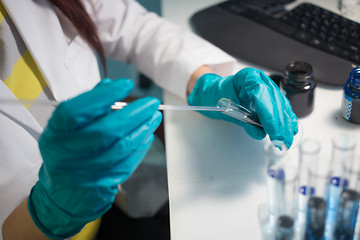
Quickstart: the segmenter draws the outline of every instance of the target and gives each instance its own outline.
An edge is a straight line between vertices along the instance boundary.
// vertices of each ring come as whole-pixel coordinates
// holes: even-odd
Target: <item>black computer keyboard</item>
[[[231,0],[203,10],[193,15],[190,21],[195,31],[208,40],[236,57],[240,58],[274,71],[281,72],[290,61],[307,61],[313,66],[316,81],[330,85],[341,86],[345,83],[352,68],[356,65],[360,65],[360,24],[345,18],[311,3],[301,3],[290,11],[286,11],[286,5],[295,2],[295,0]]]
[[[253,10],[260,12],[264,14],[268,14],[272,15],[280,12],[283,11],[286,5],[295,1],[296,0],[243,0],[234,0],[226,2],[220,4],[220,6],[225,8],[229,10],[230,11],[237,13],[242,12],[244,8],[250,9]]]

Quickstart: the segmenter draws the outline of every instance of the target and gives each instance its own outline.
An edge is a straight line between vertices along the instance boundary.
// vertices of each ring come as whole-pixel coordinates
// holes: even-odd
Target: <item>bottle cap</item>
[[[349,80],[348,78],[348,83],[349,85],[357,90],[360,90],[360,67],[355,67],[350,73]]]

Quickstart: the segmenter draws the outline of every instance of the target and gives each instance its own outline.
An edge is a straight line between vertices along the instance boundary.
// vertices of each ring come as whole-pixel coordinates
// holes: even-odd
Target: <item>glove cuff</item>
[[[212,73],[208,73],[201,76],[197,81],[191,93],[188,98],[188,104],[194,106],[207,106],[216,107],[219,100],[224,97],[228,98],[232,100],[236,99],[236,95],[234,91],[233,82],[231,79],[232,75],[224,78],[216,74]],[[199,111],[202,114],[208,117],[216,119],[227,119],[228,117],[221,113],[217,112]]]
[[[217,92],[210,89],[214,88],[215,82],[221,81],[222,77],[216,74],[212,73],[206,73],[201,76],[197,81],[191,93],[188,97],[187,101],[189,105],[196,106],[194,105],[200,106],[211,105],[208,103],[211,99],[217,99],[217,97],[213,95],[210,99],[208,96],[204,96],[204,93],[211,92]],[[210,106],[216,106],[217,101],[213,101],[212,105]]]
[[[38,181],[30,192],[27,203],[28,209],[31,217],[36,226],[50,239],[65,239],[75,235],[76,234],[81,231],[84,226],[89,222],[97,219],[101,217],[102,213],[108,210],[108,209],[100,212],[96,215],[81,217],[75,216],[59,207],[51,200],[42,186]]]

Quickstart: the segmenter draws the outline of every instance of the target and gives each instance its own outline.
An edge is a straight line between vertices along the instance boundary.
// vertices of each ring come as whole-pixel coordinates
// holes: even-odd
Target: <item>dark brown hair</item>
[[[72,23],[77,30],[80,36],[98,53],[105,74],[106,76],[106,66],[105,55],[104,50],[99,38],[96,27],[94,23],[90,17],[81,1],[82,0],[49,0],[49,2],[60,10]]]

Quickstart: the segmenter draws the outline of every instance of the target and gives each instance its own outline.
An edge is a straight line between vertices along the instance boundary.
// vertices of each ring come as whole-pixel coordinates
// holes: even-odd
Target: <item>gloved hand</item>
[[[289,148],[293,141],[293,136],[298,132],[297,118],[292,109],[288,100],[280,91],[278,87],[265,73],[260,70],[249,68],[245,68],[234,75],[224,78],[212,73],[205,74],[198,79],[191,94],[188,96],[188,105],[212,106],[216,106],[219,99],[223,98],[227,98],[234,102],[239,104],[256,113],[264,129],[243,122],[219,112],[200,112],[210,118],[223,119],[227,121],[232,122],[243,127],[250,136],[256,139],[261,139],[265,137],[267,133],[272,141],[279,141],[285,143]]]
[[[115,195],[118,191],[118,185],[126,180],[138,166],[151,145],[154,137],[153,133],[159,125],[162,119],[161,113],[157,110],[160,103],[156,98],[144,98],[136,101],[117,111],[111,111],[111,105],[127,96],[133,88],[133,82],[125,79],[115,80],[105,79],[92,90],[60,104],[54,112],[39,140],[39,145],[43,161],[39,174],[39,179],[33,188],[28,199],[28,206],[31,217],[43,233],[52,239],[62,239],[67,238],[79,232],[85,224],[100,217],[111,207]]]

